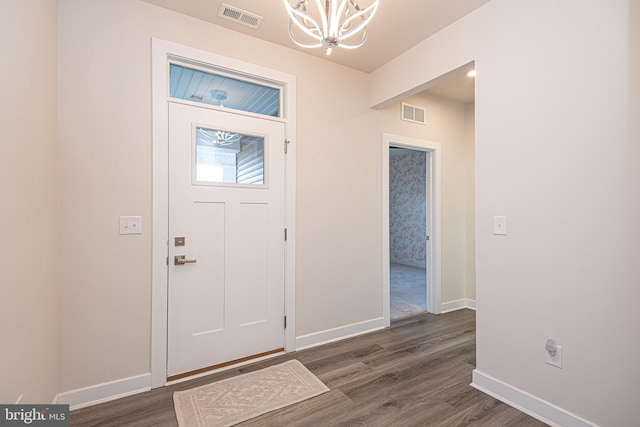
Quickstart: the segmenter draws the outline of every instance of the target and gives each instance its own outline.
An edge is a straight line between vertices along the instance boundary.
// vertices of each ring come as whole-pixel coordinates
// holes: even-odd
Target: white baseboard
[[[296,351],[321,345],[348,338],[370,332],[376,331],[384,328],[384,318],[378,318],[343,326],[301,336],[296,338]]]
[[[471,299],[460,299],[444,303],[441,303],[440,314],[442,314],[466,308],[476,310],[476,301]]]
[[[476,369],[473,373],[471,386],[517,409],[543,422],[555,427],[597,427],[596,425],[549,402],[543,400],[526,392],[516,388],[481,372]]]
[[[136,376],[69,391],[57,394],[53,403],[64,404],[69,404],[71,410],[77,409],[109,401],[150,390],[150,373]]]

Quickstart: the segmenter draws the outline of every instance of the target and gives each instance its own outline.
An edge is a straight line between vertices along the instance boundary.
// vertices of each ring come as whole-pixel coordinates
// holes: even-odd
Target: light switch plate
[[[507,233],[507,229],[506,216],[494,216],[494,229],[493,234],[496,235],[506,235]]]
[[[120,216],[120,235],[133,234],[142,234],[141,225],[141,216]]]

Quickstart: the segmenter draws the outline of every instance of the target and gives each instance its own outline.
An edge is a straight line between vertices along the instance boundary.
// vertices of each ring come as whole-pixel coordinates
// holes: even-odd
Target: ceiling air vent
[[[403,102],[401,106],[402,111],[401,112],[401,119],[410,122],[422,124],[426,124],[426,110],[423,108],[411,105]]]
[[[257,29],[263,19],[263,17],[229,5],[222,3],[218,12],[218,16],[222,18],[242,24],[248,26],[252,28]]]

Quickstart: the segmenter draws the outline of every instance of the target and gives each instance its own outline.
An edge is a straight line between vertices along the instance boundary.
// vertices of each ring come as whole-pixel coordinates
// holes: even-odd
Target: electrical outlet
[[[546,363],[561,369],[562,367],[562,346],[558,345],[556,345],[556,350],[554,355],[550,354],[552,353],[548,351],[546,351]]]

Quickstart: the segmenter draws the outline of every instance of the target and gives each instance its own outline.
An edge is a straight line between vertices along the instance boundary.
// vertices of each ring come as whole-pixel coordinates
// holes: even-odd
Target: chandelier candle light
[[[326,48],[326,54],[330,55],[334,47],[340,47],[352,49],[362,46],[367,38],[367,25],[371,20],[376,12],[379,4],[379,0],[365,0],[369,5],[361,8],[356,0],[282,0],[289,15],[289,33],[294,43],[302,47],[311,48],[321,47]],[[294,27],[301,31],[308,40],[303,42],[295,34]],[[359,33],[361,34],[359,40],[355,42],[346,40]]]

